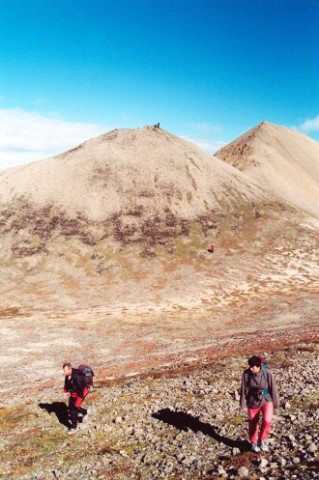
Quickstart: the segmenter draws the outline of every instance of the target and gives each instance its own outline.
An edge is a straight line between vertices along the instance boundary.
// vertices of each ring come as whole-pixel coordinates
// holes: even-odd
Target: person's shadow
[[[242,451],[250,450],[249,442],[238,439],[236,440],[218,434],[215,427],[208,423],[201,422],[198,417],[196,417],[181,411],[174,411],[167,408],[152,414],[152,417],[165,423],[173,426],[179,430],[187,431],[189,429],[196,433],[197,432],[201,432],[219,442],[231,447],[240,449]]]
[[[50,403],[39,403],[39,407],[44,410],[46,410],[49,414],[54,413],[58,419],[59,423],[69,428],[69,424],[68,411],[67,405],[63,402],[54,402]]]

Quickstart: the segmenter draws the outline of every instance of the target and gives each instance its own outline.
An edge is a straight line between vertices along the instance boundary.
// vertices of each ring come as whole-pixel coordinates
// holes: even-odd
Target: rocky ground
[[[65,426],[65,406],[58,391],[52,391],[51,399],[40,393],[34,398],[26,398],[25,402],[0,409],[0,478],[28,480],[65,479],[89,480],[106,479],[200,479],[204,480],[245,478],[254,479],[319,479],[319,344],[305,344],[268,354],[269,362],[278,384],[281,397],[281,406],[276,415],[269,453],[255,454],[249,451],[246,439],[247,422],[244,414],[238,410],[238,391],[241,373],[246,363],[246,357],[231,357],[194,371],[175,374],[172,370],[164,376],[135,379],[120,385],[108,386],[98,383],[88,402],[89,414],[76,433],[70,436]]]

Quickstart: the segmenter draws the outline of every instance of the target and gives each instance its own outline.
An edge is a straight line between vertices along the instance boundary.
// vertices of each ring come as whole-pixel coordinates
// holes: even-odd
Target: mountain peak
[[[215,155],[235,167],[249,175],[282,199],[293,205],[319,217],[319,209],[317,200],[319,196],[319,143],[299,132],[286,127],[265,122],[261,123],[218,151]]]

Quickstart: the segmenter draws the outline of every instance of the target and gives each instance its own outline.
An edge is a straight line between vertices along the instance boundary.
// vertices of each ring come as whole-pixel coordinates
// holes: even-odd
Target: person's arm
[[[70,392],[69,391],[67,377],[65,377],[64,386],[64,398],[66,399],[70,396]]]
[[[247,407],[247,399],[246,401],[247,389],[246,378],[245,371],[242,376],[241,382],[240,395],[240,405],[241,409],[246,409]]]
[[[274,408],[278,408],[279,406],[279,397],[277,388],[276,383],[271,372],[269,370],[268,373],[268,386],[269,392],[271,396],[273,403]]]

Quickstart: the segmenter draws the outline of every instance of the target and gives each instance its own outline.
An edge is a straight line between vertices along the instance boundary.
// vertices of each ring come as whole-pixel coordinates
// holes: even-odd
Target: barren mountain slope
[[[91,221],[101,222],[118,215],[122,217],[125,224],[125,217],[165,217],[168,211],[179,218],[193,219],[213,209],[222,210],[240,201],[245,202],[263,197],[261,189],[234,169],[218,159],[211,161],[210,157],[195,146],[159,128],[147,127],[142,129],[128,130],[115,130],[88,141],[69,151],[56,157],[4,171],[0,176],[0,192],[2,204],[20,199],[31,204],[36,208],[54,208],[63,210],[65,215],[75,217],[79,214]],[[138,210],[139,214],[133,212],[134,208]]]
[[[244,235],[254,236],[256,224],[263,211],[263,226],[282,224],[281,213],[295,222],[299,214],[276,201],[253,181],[237,170],[216,158],[212,158],[193,145],[159,128],[146,127],[134,130],[116,130],[91,140],[59,156],[2,172],[0,176],[0,230],[1,238],[2,286],[7,294],[14,295],[18,289],[8,289],[8,283],[19,282],[19,302],[26,298],[31,305],[35,296],[47,302],[50,297],[54,303],[69,304],[75,298],[82,304],[91,304],[87,289],[91,291],[93,304],[102,303],[109,298],[121,302],[134,299],[134,303],[141,301],[137,286],[150,291],[155,277],[164,285],[166,275],[175,285],[174,272],[182,266],[190,271],[180,272],[181,296],[185,294],[184,283],[188,290],[197,287],[189,283],[193,266],[186,265],[195,261],[197,269],[207,261],[198,262],[197,256],[206,250],[208,243],[212,241],[230,246]],[[161,266],[175,263],[163,274]],[[175,292],[165,294],[166,299],[177,296]],[[101,293],[98,285],[103,285]]]
[[[280,198],[299,208],[303,209],[318,218],[319,214],[319,143],[300,133],[285,127],[263,122],[217,152],[215,155],[244,172],[274,193]]]

